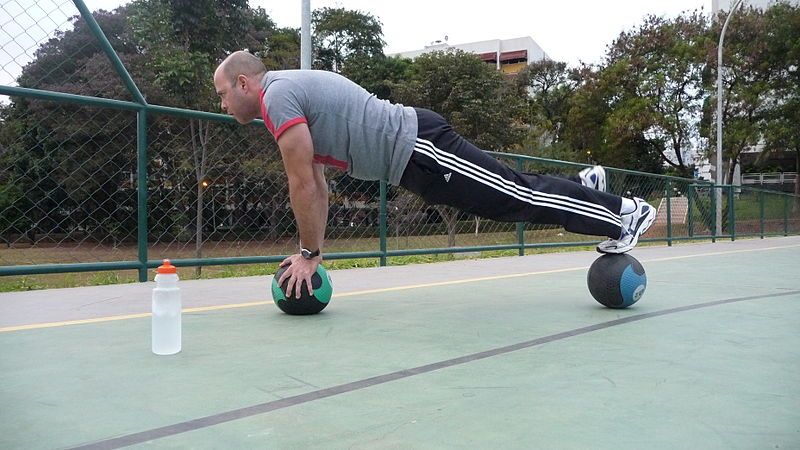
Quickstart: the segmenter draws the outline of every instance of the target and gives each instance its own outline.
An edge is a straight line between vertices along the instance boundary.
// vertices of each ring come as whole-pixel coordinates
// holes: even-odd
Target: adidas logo
[[[446,182],[449,182],[451,178],[452,174],[453,173],[447,173],[449,174],[445,174],[444,177]]]

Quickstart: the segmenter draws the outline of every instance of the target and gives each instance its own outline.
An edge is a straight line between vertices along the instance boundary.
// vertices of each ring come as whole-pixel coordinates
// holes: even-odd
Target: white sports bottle
[[[171,265],[169,260],[164,259],[162,266],[158,267],[155,279],[156,286],[153,290],[152,301],[152,352],[158,355],[171,355],[181,351],[181,297],[178,285],[179,280],[175,266]]]

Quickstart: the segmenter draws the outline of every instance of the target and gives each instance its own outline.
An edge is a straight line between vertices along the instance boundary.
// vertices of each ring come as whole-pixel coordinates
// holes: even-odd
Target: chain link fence
[[[146,279],[146,270],[166,257],[193,268],[183,276],[214,274],[231,264],[272,264],[297,251],[298,236],[290,206],[286,177],[275,142],[263,126],[242,127],[223,116],[138,103],[119,72],[113,55],[105,54],[94,31],[73,3],[44,0],[27,7],[16,1],[0,0],[2,51],[0,55],[0,255],[1,290],[37,287],[26,275],[38,274],[41,284],[49,277],[75,277],[74,284]],[[361,258],[375,264],[396,256],[504,250],[516,254],[538,247],[594,245],[601,237],[574,235],[552,225],[501,223],[482,219],[445,207],[428,205],[402,188],[355,180],[339,172],[328,171],[330,206],[325,245],[326,259]],[[643,197],[659,209],[658,218],[644,241],[672,242],[678,240],[800,233],[800,204],[795,196],[738,187],[716,187],[696,181],[608,168],[609,191],[618,195]],[[106,35],[135,82],[148,76],[146,59],[130,48],[122,25],[100,12]],[[493,155],[524,172],[574,176],[584,165],[505,154]],[[721,230],[717,231],[716,192],[721,192]],[[147,98],[158,98],[159,92],[147,91]],[[112,278],[97,278],[99,273],[113,273]]]

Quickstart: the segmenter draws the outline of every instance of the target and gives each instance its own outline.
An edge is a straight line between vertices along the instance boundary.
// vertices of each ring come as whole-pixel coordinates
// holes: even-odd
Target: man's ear
[[[236,86],[237,88],[246,89],[248,85],[248,78],[243,74],[241,74],[237,76]]]

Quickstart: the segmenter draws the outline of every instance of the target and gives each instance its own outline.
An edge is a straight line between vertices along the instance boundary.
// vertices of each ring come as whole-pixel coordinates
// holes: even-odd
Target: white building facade
[[[413,59],[423,54],[438,51],[444,51],[457,49],[476,54],[484,61],[494,64],[497,70],[507,75],[513,76],[530,63],[549,58],[542,48],[530,37],[521,37],[503,40],[499,39],[452,45],[446,42],[438,41],[421,49],[389,55]]]

